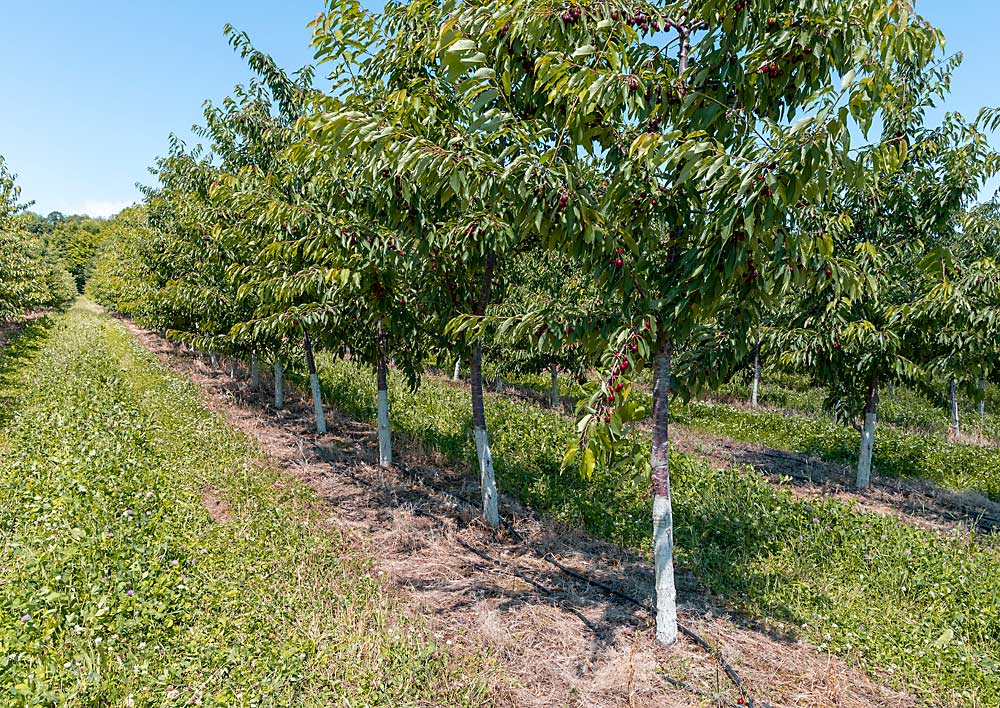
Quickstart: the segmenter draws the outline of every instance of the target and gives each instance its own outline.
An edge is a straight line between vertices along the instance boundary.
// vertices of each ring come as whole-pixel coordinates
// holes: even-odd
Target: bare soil
[[[343,531],[362,555],[371,559],[388,587],[440,638],[458,651],[480,656],[484,649],[496,662],[495,704],[502,706],[664,707],[735,705],[740,695],[715,658],[686,636],[670,649],[656,645],[649,613],[558,570],[546,557],[650,604],[653,577],[648,559],[550,521],[504,496],[500,502],[525,544],[508,531],[495,536],[480,522],[475,508],[453,497],[479,498],[474,475],[445,466],[431,453],[396,443],[397,467],[378,468],[376,431],[371,427],[328,410],[328,435],[315,436],[310,405],[292,388],[285,410],[273,410],[268,391],[251,391],[245,380],[235,380],[192,357],[175,354],[169,342],[126,322],[139,341],[172,370],[188,376],[205,391],[205,403],[259,443],[273,466],[318,492],[330,525]],[[914,698],[881,685],[861,671],[794,638],[789,627],[755,628],[714,603],[693,576],[678,576],[681,622],[719,649],[759,706],[791,707],[836,706],[845,708],[917,706]],[[680,680],[694,691],[670,683]]]

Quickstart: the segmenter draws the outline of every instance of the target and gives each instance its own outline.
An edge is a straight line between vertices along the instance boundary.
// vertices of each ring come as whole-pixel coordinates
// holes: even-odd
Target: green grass
[[[781,632],[790,632],[877,674],[881,680],[915,692],[934,705],[984,706],[1000,704],[1000,547],[996,542],[957,535],[944,536],[905,525],[890,517],[862,513],[838,501],[801,502],[746,470],[721,471],[676,452],[671,457],[678,561],[734,608]],[[646,479],[635,474],[599,470],[589,482],[559,470],[562,453],[575,432],[564,415],[491,394],[486,409],[500,488],[558,519],[624,545],[648,550],[650,543],[650,488]],[[409,393],[398,376],[390,376],[391,421],[395,434],[435,448],[457,465],[475,469],[467,391],[427,379],[418,391]],[[352,416],[367,420],[375,419],[374,373],[348,362],[321,357],[321,378],[327,400]]]
[[[368,561],[351,551],[342,537],[324,524],[313,493],[263,465],[256,447],[203,407],[194,385],[162,369],[118,323],[79,304],[66,315],[35,325],[0,356],[0,397],[13,406],[0,425],[0,705],[9,706],[368,706],[483,705],[490,666],[484,657],[457,658],[433,640],[377,583]],[[208,488],[229,504],[231,519],[225,523],[212,522],[201,497]]]

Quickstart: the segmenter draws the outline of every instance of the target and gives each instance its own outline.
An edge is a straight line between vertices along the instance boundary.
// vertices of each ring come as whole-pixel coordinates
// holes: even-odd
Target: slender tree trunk
[[[484,517],[491,528],[499,528],[498,497],[491,454],[485,420],[482,372],[482,345],[478,342],[471,361],[471,387],[473,427],[479,465]]]
[[[282,409],[284,401],[283,398],[283,368],[281,363],[276,361],[273,368],[274,374],[274,403],[276,409]]]
[[[219,362],[217,354],[214,352],[210,352],[210,360],[211,368],[215,369],[219,369]]]
[[[560,405],[559,386],[558,377],[558,369],[556,361],[553,359],[550,363],[551,389],[551,404],[553,408],[558,408]]]
[[[504,385],[502,377],[500,374],[497,374],[495,385],[495,393],[503,393],[504,389]]]
[[[255,389],[259,387],[259,378],[260,374],[259,369],[259,358],[255,349],[251,354],[251,387]]]
[[[457,359],[455,363],[453,376],[452,380],[456,382],[459,381],[460,375],[460,365],[461,359]]]
[[[867,488],[870,484],[871,472],[874,444],[874,438],[877,416],[878,392],[878,380],[868,386],[866,404],[864,410],[864,424],[861,436],[861,444],[857,472],[856,487],[860,489]]]
[[[761,364],[760,360],[761,344],[759,338],[754,349],[753,372],[753,378],[751,396],[751,404],[752,408],[757,408],[758,404],[758,396],[761,379]]]
[[[233,379],[237,378],[238,372],[238,366],[237,359],[234,355],[230,360],[230,377]]]
[[[894,381],[890,379],[887,384],[888,393],[889,399],[895,399],[895,390]]]
[[[977,405],[977,413],[981,416],[985,416],[985,391],[986,385],[985,378],[981,377],[978,382],[979,398]]]
[[[954,375],[950,378],[949,385],[949,406],[951,421],[951,428],[954,435],[957,436],[960,434],[959,411],[957,395],[957,380]]]
[[[304,336],[303,343],[309,375],[310,386],[313,400],[315,416],[315,421],[316,429],[318,434],[325,434],[327,430],[323,408],[321,392],[318,376],[313,354],[311,340],[307,332]]]
[[[473,427],[479,465],[484,517],[491,528],[499,528],[498,495],[496,486],[492,456],[490,450],[485,418],[483,388],[482,363],[482,343],[480,339],[471,358],[471,390]],[[481,294],[475,314],[483,315],[490,301],[495,255],[488,252],[485,261]]]
[[[669,466],[669,414],[670,372],[672,343],[669,338],[664,338],[654,361],[653,420],[651,457],[653,500],[652,522],[653,526],[656,609],[656,637],[659,642],[666,645],[673,644],[677,638],[677,612],[673,560],[673,529]]]
[[[379,452],[379,463],[383,466],[388,466],[392,464],[392,447],[387,394],[387,370],[384,345],[384,338],[382,334],[381,323],[378,324],[379,347],[377,365],[377,409]]]

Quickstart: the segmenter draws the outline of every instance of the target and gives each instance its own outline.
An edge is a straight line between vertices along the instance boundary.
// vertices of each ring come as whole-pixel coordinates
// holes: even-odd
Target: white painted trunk
[[[283,408],[283,369],[280,363],[276,362],[274,365],[274,390],[275,396],[274,400],[275,408],[279,409]]]
[[[551,386],[551,403],[553,408],[558,408],[560,404],[559,390],[558,373],[557,365],[554,361],[550,363]]]
[[[496,379],[495,386],[495,391],[498,393],[502,393],[504,390],[504,384],[501,376],[498,374]]]
[[[232,357],[230,365],[230,377],[234,380],[238,374],[238,369],[236,357]]]
[[[985,378],[980,378],[978,383],[979,393],[979,400],[977,404],[977,413],[981,416],[985,415]]]
[[[670,393],[672,340],[666,338],[660,345],[654,361],[653,408],[653,428],[651,438],[651,477],[653,496],[652,520],[653,526],[656,608],[656,640],[665,645],[671,645],[676,641],[678,632],[676,594],[673,563],[673,531],[669,465],[669,401]]]
[[[495,480],[492,458],[489,446],[487,431],[483,428],[476,427],[474,431],[475,440],[480,470],[484,515],[491,528],[499,528],[498,495]]]
[[[665,496],[655,496],[653,503],[653,520],[656,610],[656,638],[661,644],[670,645],[676,641],[678,632],[677,619],[676,592],[673,562],[673,534],[671,499]]]
[[[891,379],[887,384],[888,394],[890,399],[895,399],[895,388],[894,383]]]
[[[251,386],[255,389],[259,387],[259,379],[260,375],[259,368],[259,361],[256,352],[251,353]]]
[[[378,390],[378,408],[377,412],[378,428],[379,450],[379,463],[383,466],[388,466],[392,464],[392,447],[387,395],[387,391],[383,390]]]
[[[460,373],[460,365],[461,361],[459,358],[455,363],[453,376],[452,379],[454,381],[459,381]]]
[[[953,376],[949,383],[949,404],[951,419],[951,426],[953,434],[957,436],[960,432],[959,413],[957,395],[957,380]]]
[[[211,368],[215,369],[219,368],[219,362],[218,357],[216,353],[212,352],[210,355]]]
[[[321,434],[325,434],[327,430],[324,413],[320,386],[317,373],[311,373],[309,377],[314,406],[317,433]]]
[[[875,410],[871,410],[865,414],[864,426],[862,431],[861,442],[861,446],[857,470],[857,477],[856,484],[857,488],[862,489],[867,488],[870,484],[872,457],[873,459],[874,436],[876,424],[876,418],[877,414]]]

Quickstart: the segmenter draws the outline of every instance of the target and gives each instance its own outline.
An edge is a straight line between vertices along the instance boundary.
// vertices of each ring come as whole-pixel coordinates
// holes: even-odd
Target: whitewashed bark
[[[667,340],[662,343],[654,361],[653,422],[651,458],[653,498],[652,518],[653,528],[656,610],[656,640],[662,644],[671,646],[676,640],[678,635],[676,592],[673,561],[673,530],[669,467],[669,402],[671,342]]]
[[[278,362],[274,362],[274,392],[275,396],[274,400],[275,408],[279,409],[283,409],[283,370],[282,365]]]
[[[489,444],[485,420],[484,401],[482,382],[482,344],[478,343],[471,362],[471,385],[473,424],[479,466],[484,516],[490,528],[499,528],[498,496],[495,479],[493,462]]]
[[[214,352],[210,352],[210,361],[212,369],[219,369],[219,362],[217,354]]]
[[[504,389],[504,384],[501,376],[498,374],[496,379],[495,386],[495,393],[503,393]]]
[[[492,458],[486,428],[475,427],[474,432],[475,440],[480,469],[480,478],[482,493],[484,516],[489,526],[494,529],[499,527],[498,496],[496,485]]]
[[[977,403],[977,413],[981,416],[985,415],[985,378],[980,378],[978,383],[979,395],[979,400]]]
[[[379,463],[383,466],[388,466],[392,465],[392,448],[387,396],[387,391],[383,390],[378,390],[378,427],[379,449]]]
[[[894,381],[890,380],[887,385],[888,393],[890,399],[895,399],[895,390]]]
[[[857,470],[856,487],[860,489],[867,488],[870,484],[874,444],[874,439],[877,417],[878,389],[877,384],[870,387],[864,412],[865,416],[861,437],[861,443]]]
[[[551,404],[553,408],[558,408],[560,405],[559,386],[558,377],[558,368],[556,362],[553,360],[550,364],[551,388]]]
[[[751,396],[751,404],[752,408],[758,408],[758,396],[761,379],[761,368],[760,357],[761,345],[758,340],[754,350],[753,371],[753,378]]]
[[[316,430],[318,434],[325,434],[327,429],[323,407],[321,391],[310,338],[306,333],[303,341],[309,377],[310,385],[314,408],[315,422]]]
[[[256,351],[251,353],[251,387],[255,389],[259,387],[260,380],[259,361]]]
[[[952,431],[954,435],[958,436],[960,432],[959,412],[957,394],[957,380],[953,375],[949,382],[949,405]]]
[[[383,466],[388,466],[392,464],[392,447],[387,392],[387,369],[384,351],[384,338],[380,322],[378,328],[379,345],[380,349],[377,362],[377,410],[379,453],[379,463]]]
[[[453,376],[452,380],[456,382],[459,381],[460,375],[460,366],[461,360],[457,359],[455,363]]]
[[[232,379],[236,379],[238,374],[238,369],[237,360],[235,356],[231,358],[230,365],[230,376]]]

